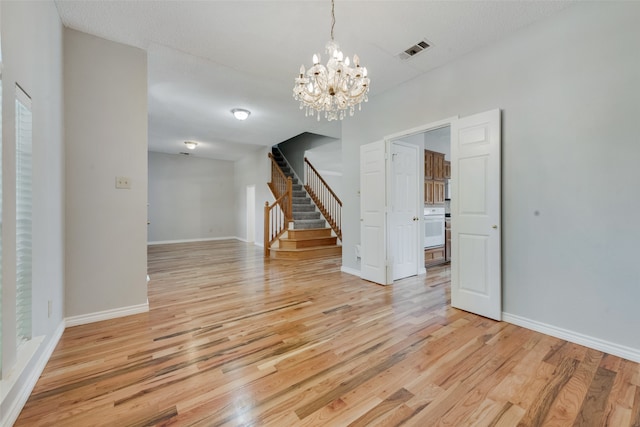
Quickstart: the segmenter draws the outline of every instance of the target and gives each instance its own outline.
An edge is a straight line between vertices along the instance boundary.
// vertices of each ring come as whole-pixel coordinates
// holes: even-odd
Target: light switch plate
[[[116,189],[130,189],[131,187],[131,180],[129,177],[117,176],[116,179]]]

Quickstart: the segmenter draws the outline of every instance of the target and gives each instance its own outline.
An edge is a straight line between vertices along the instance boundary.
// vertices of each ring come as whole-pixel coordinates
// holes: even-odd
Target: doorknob
[[[497,229],[499,227],[496,225],[492,225],[493,230],[494,229]]]

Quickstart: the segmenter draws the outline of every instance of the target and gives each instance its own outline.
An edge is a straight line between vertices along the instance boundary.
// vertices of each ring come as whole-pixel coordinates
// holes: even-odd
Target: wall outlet
[[[116,179],[116,189],[130,189],[131,187],[131,180],[129,177],[117,176]]]

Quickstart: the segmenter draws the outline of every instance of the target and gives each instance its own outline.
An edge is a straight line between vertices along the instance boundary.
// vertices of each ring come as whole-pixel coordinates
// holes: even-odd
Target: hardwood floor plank
[[[606,402],[612,387],[616,373],[599,367],[592,381],[579,413],[574,422],[573,426],[597,425],[601,425],[604,417]]]
[[[564,358],[555,371],[552,380],[548,382],[538,395],[536,400],[532,404],[518,426],[541,426],[545,420],[550,409],[557,396],[560,391],[570,379],[574,373],[579,363],[577,360],[570,358]]]
[[[378,418],[401,405],[414,396],[414,395],[405,389],[401,388],[372,409],[349,424],[349,427],[365,427]]]
[[[339,256],[294,262],[265,259],[258,247],[232,240],[149,246],[148,252],[150,312],[66,329],[15,425],[32,427],[139,426],[359,426],[539,426],[598,425],[615,427],[640,426],[640,365],[509,324],[450,308],[449,265],[429,268],[429,274],[400,280],[385,288],[341,272]]]
[[[578,366],[574,374],[567,383],[565,387],[560,391],[545,420],[545,425],[551,427],[558,427],[570,424],[584,402],[593,380],[599,367],[603,354],[597,350],[588,349],[585,354],[585,358]],[[607,392],[606,397],[610,394]]]
[[[631,426],[636,427],[640,427],[640,387],[635,387],[634,401],[630,416],[631,420]]]
[[[516,405],[511,404],[511,402],[507,402],[502,409],[488,425],[487,423],[487,427],[510,427],[518,424],[524,416],[526,411],[522,408]]]

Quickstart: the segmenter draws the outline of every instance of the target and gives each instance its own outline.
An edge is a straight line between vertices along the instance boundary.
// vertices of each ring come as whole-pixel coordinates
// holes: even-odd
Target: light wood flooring
[[[640,365],[503,322],[496,322],[449,307],[449,269],[445,266],[430,269],[428,275],[398,281],[392,286],[382,287],[340,272],[340,258],[296,262],[263,259],[261,249],[236,241],[151,246],[149,250],[149,313],[67,328],[18,420],[16,426],[486,426],[640,426]]]

